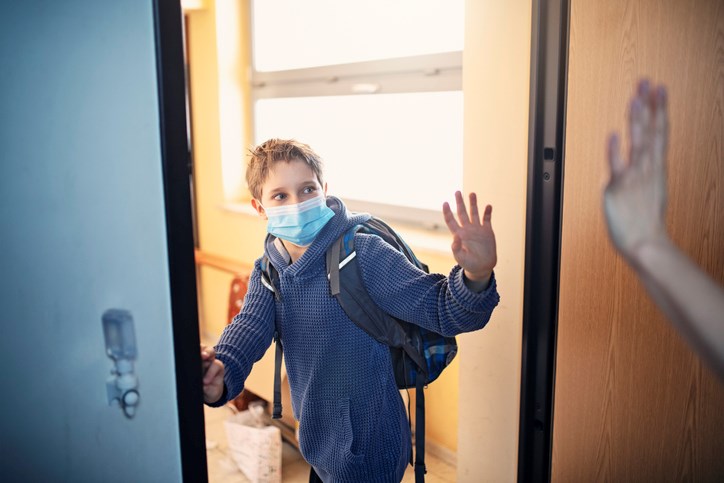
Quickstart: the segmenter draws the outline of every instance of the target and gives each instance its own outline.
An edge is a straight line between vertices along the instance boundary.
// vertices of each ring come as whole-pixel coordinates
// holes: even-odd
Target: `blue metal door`
[[[206,478],[192,247],[187,183],[182,175],[187,163],[179,3],[147,0],[73,0],[58,2],[26,0],[4,3],[0,11],[0,325],[0,383],[0,477],[3,481],[134,482],[190,481]],[[133,322],[135,354],[121,365],[108,356],[101,317],[109,309],[121,309]]]

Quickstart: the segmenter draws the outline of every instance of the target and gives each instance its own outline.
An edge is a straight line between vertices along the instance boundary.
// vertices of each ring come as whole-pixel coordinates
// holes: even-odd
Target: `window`
[[[272,137],[294,138],[311,145],[324,159],[329,193],[343,198],[351,210],[372,212],[381,217],[423,223],[430,226],[443,224],[440,206],[462,187],[462,135],[463,103],[461,86],[463,30],[463,0],[370,0],[363,2],[344,0],[255,0],[252,4],[252,87],[255,144]]]

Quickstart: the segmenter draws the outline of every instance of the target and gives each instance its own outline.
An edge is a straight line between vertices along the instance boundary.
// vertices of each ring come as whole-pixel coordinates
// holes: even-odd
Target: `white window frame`
[[[252,113],[253,119],[257,100],[274,98],[349,95],[365,95],[451,91],[462,91],[462,51],[456,51],[358,62],[297,69],[273,71],[256,71],[253,44],[250,70]],[[431,230],[446,230],[440,211],[359,200],[342,197],[349,209],[358,212],[368,212],[385,219]],[[254,41],[253,24],[249,42]],[[252,126],[252,135],[256,140],[256,132]]]
[[[251,83],[253,100],[283,97],[303,97],[363,94],[450,91],[462,90],[462,51],[350,63],[300,69],[266,72],[255,71],[252,63]]]

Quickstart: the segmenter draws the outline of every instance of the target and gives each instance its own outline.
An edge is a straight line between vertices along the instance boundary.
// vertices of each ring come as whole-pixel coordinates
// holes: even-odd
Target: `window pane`
[[[292,138],[308,144],[322,157],[325,163],[325,176],[329,186],[329,193],[344,198],[435,210],[439,211],[443,202],[451,200],[455,190],[462,188],[462,92],[456,91],[375,95],[264,99],[257,101],[255,113],[255,135],[257,144],[269,138]]]
[[[253,54],[255,69],[259,71],[283,70],[452,51],[460,51],[463,47],[464,0],[258,0],[253,2]]]

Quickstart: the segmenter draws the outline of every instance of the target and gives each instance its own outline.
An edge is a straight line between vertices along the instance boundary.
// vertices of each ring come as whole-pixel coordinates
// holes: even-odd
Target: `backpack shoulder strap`
[[[356,251],[354,247],[354,235],[358,232],[365,233],[378,234],[376,229],[366,222],[350,229],[337,239],[328,250],[326,255],[327,271],[332,295],[337,299],[350,320],[379,342],[393,348],[398,348],[404,350],[421,370],[425,371],[426,367],[424,357],[415,350],[401,322],[388,314],[373,301],[364,284],[358,263],[352,263],[356,257]]]
[[[281,339],[281,333],[275,317],[275,329],[274,333],[275,351],[273,394],[273,410],[272,419],[280,419],[282,416],[281,391],[281,367],[283,355],[283,345]],[[260,262],[261,276],[261,283],[274,294],[275,300],[280,300],[281,296],[279,292],[276,288],[278,283],[278,273],[271,263],[266,253]]]
[[[425,456],[425,405],[424,392],[423,388],[424,384],[422,377],[418,377],[416,383],[416,411],[415,434],[415,460],[414,464],[415,482],[418,483],[424,482],[426,472]]]
[[[281,390],[281,367],[283,355],[283,346],[278,331],[275,331],[274,342],[275,340],[275,367],[273,389],[273,410],[272,419],[281,419],[282,415]]]
[[[260,263],[261,273],[261,281],[264,286],[272,292],[273,292],[276,299],[280,299],[280,295],[276,289],[276,283],[278,280],[278,273],[271,263],[269,259],[266,254],[262,258]]]
[[[332,296],[338,296],[340,292],[340,281],[339,270],[356,257],[356,252],[354,248],[354,235],[364,227],[361,225],[357,225],[350,228],[344,233],[331,245],[326,254],[326,262],[327,272],[330,283],[330,288]]]

